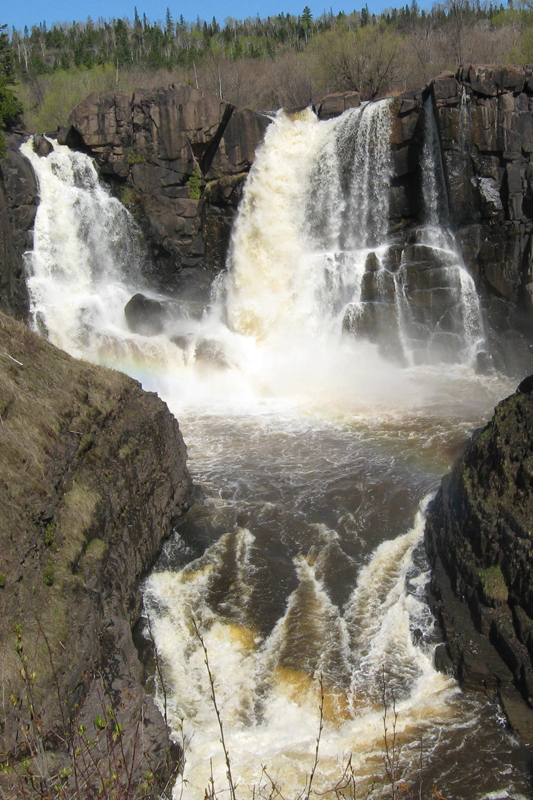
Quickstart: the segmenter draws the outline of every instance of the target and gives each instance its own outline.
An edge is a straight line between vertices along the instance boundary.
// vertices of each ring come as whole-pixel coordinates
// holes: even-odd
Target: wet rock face
[[[400,250],[415,237],[419,228],[427,223],[423,186],[423,156],[426,124],[424,105],[430,101],[435,118],[444,182],[445,222],[453,232],[467,269],[475,281],[482,303],[493,366],[518,376],[532,370],[533,311],[533,78],[531,69],[467,66],[455,74],[446,71],[420,91],[406,93],[391,101],[392,126],[391,141],[393,167],[389,211],[389,236]],[[427,270],[422,263],[410,270],[409,281],[421,309]]]
[[[32,248],[32,230],[38,202],[36,181],[29,163],[18,151],[23,138],[6,133],[7,157],[0,162],[0,311],[23,319],[27,316],[29,308],[29,300],[25,280],[23,253]]]
[[[20,663],[13,626],[17,622],[28,667],[37,674],[32,689],[45,737],[58,764],[65,756],[53,732],[65,737],[62,703],[57,700],[56,679],[58,675],[62,697],[78,705],[78,722],[89,725],[112,703],[124,728],[124,753],[135,784],[150,768],[165,774],[169,752],[168,733],[160,713],[141,685],[142,670],[130,631],[139,618],[141,602],[139,582],[152,565],[175,521],[189,506],[192,485],[186,466],[186,451],[177,422],[156,395],[144,392],[138,383],[117,372],[76,361],[27,329],[24,325],[0,313],[0,489],[2,509],[0,560],[2,614],[0,618],[0,657],[3,679],[20,701],[7,709],[0,723],[1,753],[22,753],[21,727],[28,715],[26,690],[20,679]],[[143,750],[150,752],[150,766],[136,744],[140,724],[143,728]]]
[[[431,605],[446,634],[446,652],[442,645],[436,661],[444,668],[451,666],[463,685],[492,694],[498,692],[512,724],[527,742],[533,742],[533,394],[533,375],[521,383],[516,393],[498,405],[492,420],[483,430],[477,432],[451,474],[445,478],[429,510],[425,537],[427,550],[433,566],[431,586]]]
[[[465,241],[469,239],[465,254],[468,265],[491,292],[512,302],[530,304],[531,282],[530,250],[533,214],[531,181],[533,142],[533,92],[530,69],[466,66],[458,72],[456,79],[435,80],[431,87],[437,114],[449,199],[451,222]]]
[[[156,265],[155,275],[150,276],[153,285],[170,293],[176,290],[178,273],[180,290],[189,277],[194,285],[193,267],[208,270],[214,274],[224,266],[231,225],[245,178],[270,120],[265,116],[246,109],[236,108],[215,96],[185,85],[174,85],[154,92],[137,92],[132,95],[94,92],[75,108],[69,118],[70,128],[61,132],[60,140],[94,154],[102,175],[110,184],[117,195],[138,218],[152,250]]]
[[[464,260],[483,297],[491,349],[496,367],[517,375],[533,369],[530,344],[533,340],[533,327],[530,313],[533,308],[533,269],[531,245],[533,229],[533,195],[531,186],[533,141],[533,86],[531,70],[509,67],[466,66],[460,70],[455,78],[436,79],[431,86],[439,130],[451,221],[462,249]]]

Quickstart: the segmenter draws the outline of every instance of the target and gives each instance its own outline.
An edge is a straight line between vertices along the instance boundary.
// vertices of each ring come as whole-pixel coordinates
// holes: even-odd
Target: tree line
[[[182,15],[174,17],[168,7],[165,19],[153,22],[135,9],[133,21],[127,18],[55,24],[48,29],[45,22],[20,31],[12,29],[8,43],[12,66],[10,80],[16,80],[16,94],[23,103],[28,127],[45,130],[64,124],[70,108],[94,88],[124,91],[158,86],[181,81],[211,92],[232,103],[263,109],[308,105],[330,91],[358,90],[365,100],[419,86],[444,69],[456,69],[461,63],[526,63],[533,60],[533,2],[523,0],[519,5],[509,0],[506,5],[478,0],[447,0],[424,11],[415,0],[409,4],[372,15],[367,6],[351,13],[324,13],[315,19],[307,5],[299,16],[282,13],[264,18],[186,21]]]

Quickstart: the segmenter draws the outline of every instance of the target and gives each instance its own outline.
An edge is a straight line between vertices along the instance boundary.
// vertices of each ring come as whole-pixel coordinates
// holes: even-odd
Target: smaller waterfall
[[[337,145],[339,156],[339,167],[347,178],[346,184],[347,197],[343,247],[348,250],[377,247],[385,241],[387,236],[389,209],[389,195],[392,166],[391,154],[389,142],[392,122],[389,100],[362,106],[342,117],[337,130]]]
[[[424,105],[425,136],[421,163],[422,171],[422,190],[425,210],[426,224],[430,230],[430,234],[425,237],[435,236],[435,244],[439,243],[442,245],[449,227],[448,204],[438,131],[431,98],[427,98]]]
[[[30,160],[39,179],[40,201],[34,228],[34,250],[26,255],[27,283],[31,301],[31,311],[35,327],[48,335],[53,343],[75,355],[87,357],[96,330],[102,336],[120,327],[123,316],[123,309],[131,294],[128,284],[141,285],[142,255],[137,243],[137,229],[123,205],[106,191],[100,183],[93,163],[87,156],[56,144],[52,153],[46,158],[39,158],[28,141],[20,150]]]
[[[430,362],[461,362],[474,365],[479,350],[483,348],[485,337],[479,301],[473,280],[466,270],[450,228],[446,187],[437,127],[431,99],[424,103],[425,137],[421,161],[425,225],[413,234],[411,243],[403,247],[393,245],[381,252],[378,258],[376,252],[367,257],[360,296],[349,304],[344,321],[345,328],[379,343],[383,352],[410,366]]]

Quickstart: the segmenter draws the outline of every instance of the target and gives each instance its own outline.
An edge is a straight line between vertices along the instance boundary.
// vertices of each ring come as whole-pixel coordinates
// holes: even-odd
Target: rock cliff
[[[408,290],[420,291],[416,298],[417,305],[423,302],[423,291],[428,285],[439,286],[439,272],[443,265],[425,253],[415,254],[420,227],[428,222],[423,190],[425,133],[430,113],[435,120],[440,163],[436,171],[442,167],[442,220],[454,234],[466,266],[474,280],[483,305],[492,363],[498,368],[520,376],[533,370],[531,347],[533,340],[533,250],[533,70],[513,67],[464,66],[456,74],[445,72],[420,90],[407,92],[392,100],[393,126],[391,140],[393,161],[389,229],[393,242],[392,263],[412,263],[408,281]],[[334,104],[325,105],[329,116],[329,105],[341,114],[343,103],[336,96]],[[425,313],[431,315],[435,297],[434,291]],[[374,268],[371,262],[367,267],[369,286]],[[385,308],[382,315],[385,324],[390,315]]]
[[[141,686],[141,667],[130,633],[140,614],[139,584],[172,530],[173,521],[189,507],[191,484],[185,463],[186,452],[177,422],[156,395],[144,392],[138,383],[119,373],[76,361],[11,318],[0,313],[0,485],[2,516],[0,535],[0,638],[2,689],[6,701],[0,725],[1,752],[11,757],[24,755],[38,739],[49,750],[48,769],[60,769],[65,755],[61,742],[68,741],[69,716],[86,725],[90,737],[107,724],[124,728],[120,740],[124,763],[119,779],[131,774],[137,783],[148,770],[163,779],[168,773],[169,745],[164,720]]]
[[[444,669],[452,669],[464,687],[484,690],[491,696],[497,693],[512,724],[526,741],[533,742],[533,376],[521,382],[517,392],[499,404],[490,423],[475,434],[450,476],[444,478],[438,493],[429,509],[425,536],[427,549],[433,568],[431,584],[431,604],[445,634],[446,643],[437,649],[437,664]]]
[[[69,118],[70,127],[60,133],[60,140],[93,154],[103,175],[117,195],[138,218],[150,244],[155,267],[153,282],[169,293],[178,292],[183,296],[207,298],[213,274],[224,267],[232,221],[241,195],[243,183],[270,120],[266,116],[228,104],[215,96],[184,85],[174,85],[152,92],[137,92],[132,95],[94,92],[75,108]]]
[[[36,181],[30,164],[18,151],[23,138],[12,134],[5,134],[6,146],[6,157],[0,161],[0,311],[25,319],[29,307],[29,303],[24,274],[23,253],[32,248],[32,232],[38,200]]]

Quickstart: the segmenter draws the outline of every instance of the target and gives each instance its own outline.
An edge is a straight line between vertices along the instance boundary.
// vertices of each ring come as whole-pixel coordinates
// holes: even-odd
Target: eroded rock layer
[[[29,302],[24,273],[23,253],[32,248],[32,231],[38,202],[36,182],[30,163],[19,152],[22,137],[6,134],[6,157],[0,161],[0,310],[20,318],[25,318],[28,312]]]

